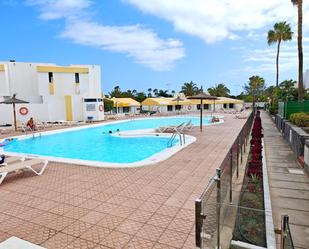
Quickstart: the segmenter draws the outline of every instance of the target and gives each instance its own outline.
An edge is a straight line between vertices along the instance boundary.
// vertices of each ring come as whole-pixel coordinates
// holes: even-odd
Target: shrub
[[[269,107],[269,113],[272,115],[274,115],[278,113],[278,105],[273,105]]]
[[[308,127],[309,125],[309,114],[304,112],[299,112],[301,113],[297,113],[291,114],[289,119],[290,121],[291,122],[296,125],[300,127]]]
[[[107,112],[111,111],[113,108],[114,102],[113,101],[108,99],[104,99],[103,102],[104,100],[104,111]]]

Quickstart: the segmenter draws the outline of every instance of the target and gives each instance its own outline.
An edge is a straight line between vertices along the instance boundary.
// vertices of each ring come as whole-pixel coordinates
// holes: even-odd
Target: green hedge
[[[291,114],[289,120],[294,124],[300,127],[309,127],[309,114],[304,112],[298,112],[300,113],[295,113]]]

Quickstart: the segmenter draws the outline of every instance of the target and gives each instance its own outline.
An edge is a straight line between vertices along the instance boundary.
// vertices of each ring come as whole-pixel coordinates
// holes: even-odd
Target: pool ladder
[[[32,138],[35,138],[35,134],[36,134],[40,135],[38,136],[41,137],[41,132],[37,131],[37,132],[33,130],[31,130]],[[26,136],[27,134],[27,129],[26,131]]]
[[[172,147],[173,143],[177,136],[179,136],[180,142],[181,147],[184,143],[185,145],[185,134],[180,132],[176,130],[175,130],[169,140],[167,144],[167,147]]]

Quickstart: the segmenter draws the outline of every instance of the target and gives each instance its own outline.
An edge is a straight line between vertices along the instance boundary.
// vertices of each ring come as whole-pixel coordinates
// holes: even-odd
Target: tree
[[[153,89],[154,96],[157,97],[158,95],[158,89]]]
[[[268,44],[271,45],[277,42],[277,47],[276,66],[276,87],[278,87],[279,81],[279,60],[280,46],[282,41],[288,41],[292,40],[292,37],[293,33],[289,24],[285,22],[279,22],[274,25],[274,29],[268,31],[268,38],[267,36]]]
[[[148,88],[147,92],[148,90],[148,97],[152,97],[152,88]]]
[[[298,9],[298,100],[301,101],[303,100],[304,96],[303,74],[303,58],[302,39],[302,2],[304,1],[300,0],[292,0],[290,1],[294,4],[292,5],[297,5]]]
[[[222,83],[219,84],[214,86],[215,87],[208,88],[208,91],[210,95],[220,97],[228,97],[230,93],[230,90]]]
[[[144,101],[147,97],[145,93],[143,92],[137,92],[135,98],[136,101],[140,102]]]
[[[183,84],[181,92],[185,94],[185,96],[192,96],[198,93],[199,91],[199,90],[196,84],[191,81],[189,83],[187,82]]]
[[[112,100],[106,99],[105,98],[103,99],[104,105],[104,111],[107,112],[111,111],[113,109],[114,103]]]
[[[247,85],[244,86],[244,89],[249,96],[252,96],[253,107],[255,107],[255,104],[256,102],[263,93],[265,89],[265,81],[262,77],[258,76],[251,76]]]
[[[112,97],[116,97],[117,98],[121,97],[122,93],[120,87],[119,86],[115,86],[114,89],[108,94]]]
[[[162,97],[170,97],[173,96],[168,93],[168,90],[164,90],[160,89],[158,92],[157,96]]]
[[[292,80],[286,80],[280,83],[279,88],[280,86],[280,90],[278,93],[278,98],[279,98],[284,101],[295,100],[293,99],[297,98],[297,91],[295,87],[296,83],[296,81]]]

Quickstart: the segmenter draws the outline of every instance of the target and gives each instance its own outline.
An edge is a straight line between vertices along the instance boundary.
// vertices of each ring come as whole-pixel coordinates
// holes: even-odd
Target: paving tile
[[[85,232],[90,229],[93,225],[89,223],[84,222],[79,220],[76,221],[68,226],[63,230],[62,231],[63,233],[68,234],[73,236],[78,237]]]
[[[95,226],[93,226],[85,232],[83,232],[80,236],[80,238],[97,243],[101,242],[107,235],[111,233],[111,231],[110,229],[99,226],[93,225]]]
[[[129,219],[143,223],[146,223],[150,218],[153,214],[152,212],[149,212],[141,210],[137,209],[139,210],[134,211],[129,217],[128,215],[128,219]]]
[[[156,243],[153,248],[154,249],[175,249],[176,247],[169,246],[165,244],[157,243]]]
[[[99,222],[101,220],[106,216],[106,214],[94,211],[90,211],[89,213],[84,216],[80,218],[80,220],[86,222],[86,223],[95,224]]]
[[[126,219],[128,220],[124,220],[116,229],[118,231],[132,235],[136,234],[139,229],[144,225],[143,223]]]
[[[169,224],[168,229],[173,230],[180,232],[186,233],[189,234],[194,224],[194,221],[185,220],[183,219],[178,219],[176,218]]]
[[[119,206],[118,205],[104,202],[105,203],[103,203],[95,208],[94,210],[100,212],[106,213],[110,213],[115,209]]]
[[[182,248],[188,236],[188,234],[182,233],[176,231],[170,230],[165,230],[161,237],[159,239],[159,243],[164,244],[178,248]]]
[[[12,236],[13,235],[11,235],[8,233],[1,231],[0,232],[0,242],[2,242],[6,240]]]
[[[74,241],[70,243],[65,247],[63,248],[65,249],[92,249],[98,245],[90,241],[85,240],[78,238],[74,240],[72,240]]]
[[[163,215],[156,213],[147,221],[147,225],[148,224],[160,227],[167,228],[167,227],[171,222],[173,218],[169,216]]]
[[[74,219],[62,216],[61,216],[57,218],[51,222],[47,224],[45,224],[45,226],[56,230],[59,231],[63,230],[65,228],[73,223],[74,223],[75,220]]]
[[[164,228],[151,225],[146,224],[137,232],[136,236],[147,240],[153,241],[157,241],[163,233],[164,232]]]
[[[131,238],[131,236],[127,234],[116,231],[113,231],[100,242],[100,244],[101,244],[108,247],[118,249],[118,248],[122,248],[126,246],[130,240]]]
[[[153,241],[146,240],[138,237],[134,237],[124,248],[129,249],[149,249],[153,247],[154,243]]]
[[[95,225],[101,226],[106,228],[114,230],[112,229],[115,229],[118,225],[119,227],[120,223],[126,218],[124,218],[118,216],[108,215],[106,216]]]
[[[79,207],[89,209],[91,210],[94,209],[102,203],[102,202],[97,200],[91,199],[89,199],[87,200],[80,205],[79,206]]]
[[[156,212],[160,214],[172,217],[175,217],[179,210],[179,208],[177,207],[165,205],[160,206],[159,208]]]
[[[55,249],[62,249],[67,246],[77,238],[72,236],[59,232],[61,233],[58,233],[46,241],[42,244],[40,245],[44,247],[48,248]]]

